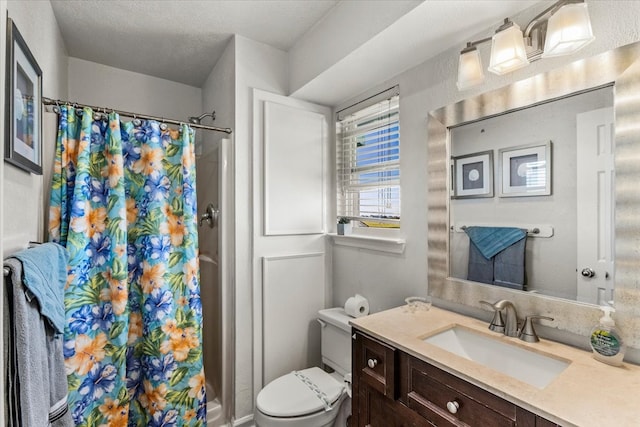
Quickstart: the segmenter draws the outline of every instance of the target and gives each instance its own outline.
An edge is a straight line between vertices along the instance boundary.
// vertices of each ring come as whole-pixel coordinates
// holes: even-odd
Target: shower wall
[[[206,221],[199,228],[199,238],[201,286],[201,298],[203,309],[203,340],[205,373],[209,391],[213,391],[216,396],[207,396],[209,402],[221,396],[221,372],[222,358],[221,326],[222,322],[221,313],[221,287],[219,281],[219,251],[218,242],[219,227],[210,228]],[[219,205],[219,185],[218,178],[219,164],[218,160],[219,152],[219,145],[214,144],[213,150],[209,145],[205,151],[196,157],[198,210],[200,215],[204,214],[207,204],[212,203],[216,209]],[[198,152],[200,151],[201,135],[197,135]]]

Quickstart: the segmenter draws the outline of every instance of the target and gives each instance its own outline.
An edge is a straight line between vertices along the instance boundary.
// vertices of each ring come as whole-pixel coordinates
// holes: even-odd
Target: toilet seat
[[[345,386],[330,374],[317,367],[307,369],[290,373],[273,380],[258,394],[256,404],[259,411],[268,416],[284,418],[302,416],[330,409],[340,398],[344,392]]]

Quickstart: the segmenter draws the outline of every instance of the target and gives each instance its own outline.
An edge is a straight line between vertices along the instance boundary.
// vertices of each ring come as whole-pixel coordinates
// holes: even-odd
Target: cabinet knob
[[[367,363],[368,367],[372,369],[375,368],[378,363],[377,359],[373,358],[369,359],[368,359]]]
[[[447,410],[452,414],[456,414],[460,406],[460,404],[455,400],[447,402],[446,407],[447,405]]]

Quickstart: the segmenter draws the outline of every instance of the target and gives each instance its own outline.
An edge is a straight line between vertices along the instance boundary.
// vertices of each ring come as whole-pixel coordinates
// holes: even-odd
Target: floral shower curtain
[[[88,108],[78,110],[71,106],[61,106],[50,212],[50,239],[66,246],[69,255],[68,276],[65,298],[66,311],[65,354],[71,408],[76,426],[143,426],[204,425],[206,402],[201,340],[202,307],[200,303],[193,131],[184,124],[180,130],[165,129],[154,121],[120,122],[117,114],[111,113],[105,121]]]

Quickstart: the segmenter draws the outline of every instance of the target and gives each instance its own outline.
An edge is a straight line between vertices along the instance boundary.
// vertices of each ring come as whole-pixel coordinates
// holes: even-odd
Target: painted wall
[[[290,74],[289,87],[291,93],[296,91],[332,66],[390,25],[403,15],[420,4],[421,0],[379,0],[373,8],[369,3],[353,1],[339,2],[299,40],[294,45],[289,52],[289,70]]]
[[[96,106],[112,108],[187,121],[189,116],[202,114],[202,89],[172,81],[116,68],[72,57],[69,60],[68,84],[69,90],[69,100]]]
[[[68,59],[65,47],[49,2],[32,2],[10,1],[7,4],[8,15],[15,23],[43,72],[43,95],[49,97],[67,97],[67,83],[66,78]],[[3,216],[2,233],[3,239],[10,239],[16,235],[21,240],[43,241],[44,237],[44,222],[45,214],[43,204],[44,194],[43,177],[27,173],[5,162],[3,174],[3,195],[2,204]],[[43,167],[45,176],[52,169],[54,148],[53,141],[45,140],[43,144]]]
[[[6,39],[1,35],[6,34],[6,20],[0,20],[0,80],[5,81],[5,53]],[[4,307],[4,275],[3,277],[3,284],[0,288],[0,298],[3,302],[0,308],[0,331],[3,331],[0,335],[0,345],[5,349],[4,340]],[[0,162],[0,201],[4,206],[4,161]],[[4,123],[5,121],[5,114],[4,103],[0,103],[0,135],[4,135],[5,129]],[[5,416],[6,411],[4,398],[0,404],[0,425],[6,425]],[[0,0],[0,16],[6,16],[7,4],[6,0]],[[4,214],[3,209],[0,209],[0,229],[4,237],[4,229],[3,225],[4,219]],[[3,372],[6,372],[4,350],[0,355],[0,364]],[[4,259],[4,254],[5,248],[4,239],[0,238],[0,258]],[[0,377],[0,388],[5,391],[5,374]],[[0,99],[4,99],[4,85],[0,85]]]
[[[6,15],[12,18],[43,72],[43,96],[62,97],[67,95],[66,75],[67,65],[67,53],[49,2],[4,1],[0,2],[0,42],[0,81],[5,82],[6,35]],[[25,245],[30,240],[44,240],[44,228],[43,176],[30,175],[4,162],[0,162],[0,258],[3,258],[19,246]],[[53,160],[54,145],[45,140],[43,144],[43,167],[45,175],[51,171]],[[4,101],[0,105],[0,134],[4,136]],[[0,424],[4,425],[4,398],[0,405]],[[0,99],[4,99],[4,83],[0,89]],[[5,366],[4,357],[0,354],[0,365]],[[0,386],[4,391],[4,376],[0,381]],[[0,308],[0,317],[4,318],[3,312],[4,304]],[[3,298],[4,285],[1,287],[0,296]]]
[[[368,298],[374,312],[403,304],[403,299],[410,295],[424,295],[428,292],[427,275],[427,196],[428,174],[426,169],[427,155],[427,116],[429,111],[474,95],[506,85],[585,57],[640,40],[640,2],[630,1],[604,1],[592,0],[588,3],[596,40],[580,52],[571,56],[538,61],[509,75],[497,76],[486,72],[486,84],[465,92],[459,92],[456,87],[457,63],[460,47],[453,48],[404,73],[389,79],[366,93],[343,102],[336,109],[342,108],[396,84],[400,84],[402,214],[402,233],[406,240],[406,249],[403,255],[392,255],[338,246],[333,247],[333,301],[335,305],[343,304],[347,297],[357,292]],[[524,25],[547,5],[541,4],[513,17],[515,22]],[[485,66],[488,62],[490,44],[484,44],[480,49]],[[492,35],[495,28],[491,26],[471,39],[475,40]]]
[[[214,365],[214,379],[211,378],[210,369],[206,366],[208,379],[212,381],[223,407],[222,418],[229,419],[233,411],[234,352],[233,347],[233,320],[234,253],[234,205],[228,200],[233,198],[233,180],[229,179],[225,186],[229,191],[222,195],[219,180],[221,171],[225,171],[224,165],[219,162],[219,153],[233,150],[222,150],[220,139],[229,137],[232,142],[234,134],[230,136],[215,132],[200,132],[196,142],[198,176],[198,201],[200,207],[210,202],[217,204],[220,210],[220,226],[199,239],[200,251],[216,255],[219,263],[208,289],[202,291],[203,307],[215,307],[213,311],[209,311],[204,319],[206,332],[207,327],[214,330],[213,338],[205,338],[212,342],[211,346],[218,347],[213,359],[209,363]],[[235,128],[235,39],[231,38],[222,55],[211,72],[202,88],[202,98],[203,112],[216,111],[216,119],[213,123],[222,127]],[[228,155],[227,162],[227,178],[233,175],[233,157]],[[209,318],[219,321],[216,325],[209,325]],[[205,118],[203,124],[212,124],[211,118]]]
[[[235,208],[236,239],[235,256],[235,352],[236,356],[235,373],[235,419],[251,416],[253,409],[253,334],[253,282],[255,275],[259,273],[259,259],[253,255],[253,244],[255,229],[252,184],[253,88],[260,89],[278,94],[286,94],[288,86],[287,56],[285,52],[264,44],[236,35],[235,40],[235,126],[234,130]]]
[[[236,43],[235,38],[231,38],[222,55],[216,64],[202,87],[202,100],[203,112],[216,111],[216,119],[213,123],[210,118],[205,118],[202,123],[205,124],[213,124],[217,126],[235,128],[235,109],[236,101],[234,96],[235,92],[236,79],[235,75],[236,69]],[[213,143],[221,138],[229,137],[227,135],[215,132],[201,132],[203,137],[202,152],[205,153],[215,147]]]

